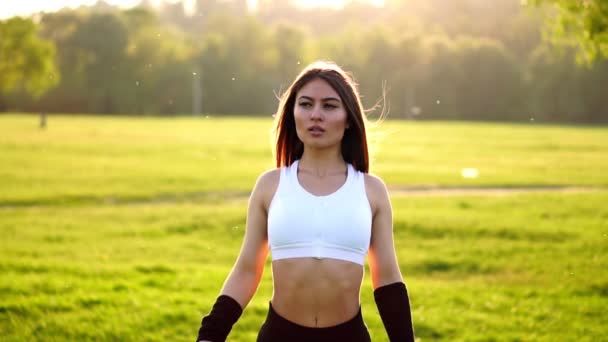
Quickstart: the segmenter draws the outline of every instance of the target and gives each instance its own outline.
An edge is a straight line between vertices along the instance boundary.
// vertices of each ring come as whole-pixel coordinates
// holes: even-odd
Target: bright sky
[[[55,11],[65,7],[70,7],[74,8],[83,5],[93,5],[98,0],[0,0],[0,19],[7,18],[17,15],[28,15],[36,12],[43,11],[47,12],[51,11]],[[301,7],[316,7],[321,6],[333,8],[339,8],[344,6],[347,0],[295,0]],[[131,7],[141,2],[141,0],[105,0],[105,2],[123,7]],[[367,0],[375,6],[383,6],[384,0]],[[185,0],[186,9],[194,4],[196,0]],[[248,0],[249,6],[255,6],[258,0]],[[159,3],[161,0],[153,0],[152,3]],[[170,2],[176,2],[180,0],[170,0]]]

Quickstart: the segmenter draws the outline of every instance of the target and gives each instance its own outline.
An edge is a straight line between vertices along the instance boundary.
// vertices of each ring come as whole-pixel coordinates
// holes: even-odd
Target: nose
[[[320,105],[316,105],[318,106],[313,106],[315,107],[311,110],[310,119],[313,120],[322,120],[323,118],[322,109]]]

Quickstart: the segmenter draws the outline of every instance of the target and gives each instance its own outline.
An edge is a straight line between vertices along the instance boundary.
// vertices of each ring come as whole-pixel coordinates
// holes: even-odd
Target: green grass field
[[[38,130],[35,115],[1,115],[0,122],[0,340],[4,341],[194,341],[201,317],[210,309],[239,250],[245,222],[246,196],[258,174],[273,165],[269,134],[272,119],[70,117],[50,115],[48,129]],[[428,186],[453,187],[519,187],[578,185],[597,187],[591,192],[439,196],[409,196],[404,192],[393,196],[396,244],[401,268],[411,295],[415,328],[419,341],[603,341],[608,334],[608,128],[437,122],[386,122],[372,131],[379,141],[375,146],[373,171],[383,177],[391,189]],[[265,315],[272,288],[269,266],[258,291],[230,336],[228,341],[253,342]],[[362,290],[363,315],[374,341],[387,341],[373,301],[371,282],[367,271]],[[459,174],[465,166],[479,169],[479,177],[467,180]]]

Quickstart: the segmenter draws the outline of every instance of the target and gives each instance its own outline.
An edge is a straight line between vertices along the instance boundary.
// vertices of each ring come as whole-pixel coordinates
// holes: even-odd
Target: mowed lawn
[[[257,177],[263,170],[274,167],[271,145],[272,118],[243,119],[239,118],[129,118],[81,116],[75,117],[50,115],[47,130],[39,130],[36,116],[0,115],[0,201],[16,205],[45,204],[104,201],[121,201],[151,198],[198,197],[207,193],[245,194],[250,191]],[[391,187],[416,186],[458,186],[491,187],[578,185],[608,185],[608,128],[552,126],[530,123],[518,125],[444,122],[385,122],[380,125],[371,125],[372,172],[380,174]],[[462,168],[476,168],[480,176],[474,179],[466,179],[461,176]]]
[[[270,139],[271,118],[183,118],[179,119],[51,116],[47,130],[37,129],[37,116],[5,115],[0,116],[0,334],[2,341],[194,341],[201,317],[210,309],[239,250],[245,224],[247,194],[259,173],[273,166]],[[603,341],[608,335],[608,137],[608,128],[441,122],[386,122],[372,130],[375,146],[373,171],[381,175],[392,189],[429,186],[456,187],[516,187],[581,185],[597,187],[592,192],[438,196],[394,195],[395,240],[402,272],[410,292],[417,338],[422,341]],[[265,315],[272,290],[270,260],[259,290],[230,335],[229,341],[253,341]],[[361,295],[364,318],[375,342],[387,340],[373,301],[371,282],[367,269]],[[461,177],[461,168],[477,168],[478,178]]]

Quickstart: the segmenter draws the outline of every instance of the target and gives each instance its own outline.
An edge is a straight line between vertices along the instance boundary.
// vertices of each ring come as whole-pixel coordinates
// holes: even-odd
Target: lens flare
[[[464,168],[461,170],[461,174],[463,178],[477,178],[479,175],[479,171],[475,168]]]

